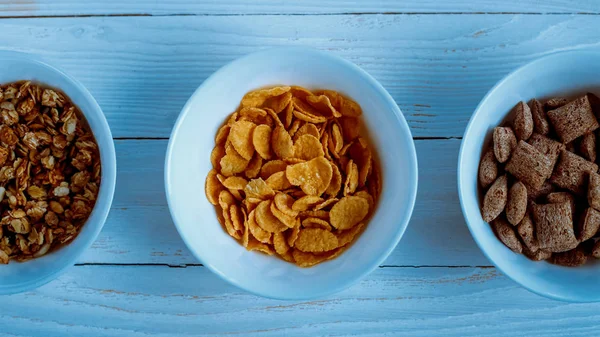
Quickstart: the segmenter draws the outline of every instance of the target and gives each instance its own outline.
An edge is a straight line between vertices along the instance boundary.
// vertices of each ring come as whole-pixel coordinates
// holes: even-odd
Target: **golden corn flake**
[[[319,90],[321,91],[316,91],[315,94],[319,95],[323,95],[327,97],[334,108],[339,109],[344,98],[338,92],[330,90]]]
[[[272,133],[271,142],[271,146],[273,151],[278,158],[286,159],[292,157],[294,152],[293,143],[291,137],[288,133],[283,126],[277,126]]]
[[[279,191],[287,189],[291,187],[291,183],[287,179],[285,171],[280,171],[282,172],[277,172],[271,175],[266,181],[267,185],[273,189]]]
[[[332,145],[333,149],[334,152],[340,154],[341,151],[344,145],[344,141],[343,138],[339,124],[335,123],[334,122],[331,126],[330,133],[330,141]]]
[[[362,111],[357,103],[334,91],[324,90],[314,92],[298,86],[282,86],[249,92],[243,98],[239,108],[227,118],[226,122],[217,132],[210,160],[213,168],[206,177],[205,190],[207,200],[218,208],[217,217],[226,232],[250,251],[259,251],[302,267],[309,267],[336,257],[343,253],[363,230],[381,189],[381,175],[375,164],[372,150],[360,135],[361,127],[360,116]]]
[[[344,98],[341,103],[341,105],[339,108],[340,112],[343,116],[356,117],[360,116],[362,114],[362,110],[360,106],[355,102],[349,99]]]
[[[254,152],[254,148],[252,136],[253,131],[256,126],[254,123],[247,121],[240,121],[242,120],[236,122],[232,125],[229,133],[228,140],[233,146],[236,151],[240,156],[249,161],[251,159]]]
[[[243,120],[252,122],[256,124],[261,124],[264,122],[266,122],[267,112],[263,109],[252,107],[247,107],[240,109],[240,110],[238,115],[240,120]]]
[[[248,93],[242,98],[241,105],[243,107],[261,107],[268,99],[272,97],[281,95],[289,91],[290,87],[283,86],[281,87],[273,87],[275,88],[256,90]]]
[[[264,230],[256,223],[255,217],[255,213],[254,211],[250,213],[248,224],[248,228],[253,237],[259,241],[263,243],[267,243],[268,244],[272,243],[272,233]]]
[[[300,86],[291,86],[290,91],[292,93],[293,97],[303,100],[306,100],[307,97],[313,95],[313,93],[309,90]]]
[[[305,228],[320,228],[325,230],[330,231],[332,230],[331,225],[326,221],[322,219],[316,218],[307,218],[302,221],[302,226]]]
[[[259,175],[262,165],[263,161],[259,154],[255,154],[248,164],[244,172],[245,176],[250,179],[255,178]]]
[[[264,104],[264,106],[271,109],[277,114],[278,114],[286,109],[290,103],[292,99],[292,93],[288,92],[285,93],[281,95],[269,98]]]
[[[311,135],[316,138],[319,139],[320,137],[319,130],[314,124],[306,123],[305,124],[301,126],[293,136],[295,142],[300,136],[305,135]],[[300,122],[298,122],[298,127],[300,124]]]
[[[343,117],[339,119],[342,130],[343,137],[345,142],[350,142],[358,137],[360,133],[360,126],[358,118],[348,117]]]
[[[332,178],[325,192],[330,196],[337,196],[342,186],[342,176],[341,174],[338,166],[334,164],[331,165],[332,169]]]
[[[241,235],[239,233],[235,228],[231,218],[231,211],[228,209],[222,209],[222,213],[224,220],[226,230],[228,234],[236,239],[241,239]]]
[[[340,199],[341,200],[331,208],[330,215],[330,222],[333,227],[339,230],[342,230],[352,228],[365,218],[369,211],[369,206],[368,201],[364,198],[353,196],[347,196]]]
[[[232,224],[233,228],[237,231],[243,231],[243,226],[244,228],[242,217],[243,219],[240,208],[236,205],[235,204],[230,206],[229,211],[230,209],[230,217]]]
[[[314,210],[321,210],[326,208],[332,205],[337,203],[340,200],[336,198],[331,198],[327,200],[326,200],[323,202],[316,205],[315,204]]]
[[[255,218],[257,223],[260,227],[266,231],[271,232],[281,232],[289,228],[281,222],[277,217],[275,217],[271,211],[271,201],[267,200],[260,203],[255,210]]]
[[[205,187],[205,192],[207,199],[210,203],[214,205],[218,205],[219,195],[222,189],[222,185],[221,184],[217,177],[217,172],[213,168],[208,174],[206,178]]]
[[[271,127],[265,124],[262,124],[257,126],[254,130],[252,138],[253,146],[255,147],[256,151],[263,159],[268,160],[271,158],[271,139],[272,131]]]
[[[234,150],[233,152],[222,157],[220,161],[221,173],[226,176],[231,176],[235,174],[240,173],[244,171],[248,165],[249,161],[245,159],[238,154]]]
[[[321,140],[321,144],[325,154],[326,159],[332,161],[333,159],[330,153],[329,148],[329,135],[330,134],[326,133],[322,135]]]
[[[223,186],[229,189],[238,190],[243,190],[246,186],[248,182],[247,180],[241,177],[235,176],[226,178],[223,182],[222,181]]]
[[[215,169],[220,171],[221,169],[220,163],[221,159],[225,156],[225,147],[222,145],[218,145],[212,150],[211,154],[210,159],[212,165]]]
[[[366,190],[362,190],[355,193],[354,196],[361,197],[367,200],[367,201],[369,205],[369,210],[370,208],[371,212],[374,206],[374,199],[369,192],[365,191]]]
[[[231,204],[232,205],[236,203],[236,201],[233,195],[227,190],[223,190],[219,193],[218,202],[219,206],[224,210],[228,210]]]
[[[299,234],[299,232],[301,228],[300,220],[298,218],[297,223],[291,230],[287,231],[288,232],[289,232],[287,239],[288,244],[290,247],[294,247],[294,246]]]
[[[344,190],[344,196],[351,195],[355,192],[358,185],[359,174],[357,166],[351,159],[346,166],[346,180]]]
[[[230,127],[232,127],[228,124],[225,124],[218,130],[216,135],[215,138],[215,144],[219,145],[224,144],[228,137],[230,131]]]
[[[334,249],[338,247],[338,238],[332,233],[330,231],[318,228],[308,228],[300,230],[298,238],[295,243],[295,248],[304,252],[308,252],[317,253],[326,252]]]
[[[297,138],[297,134],[301,126],[302,122],[298,120],[294,120],[291,124],[289,128],[288,127],[288,132],[292,138],[294,142],[295,142]]]
[[[248,182],[244,189],[247,198],[255,198],[261,200],[266,200],[274,197],[275,193],[273,189],[267,185],[267,184],[262,178],[252,179],[252,180]]]
[[[324,156],[324,152],[321,146],[319,139],[311,135],[305,134],[298,138],[294,145],[294,157],[298,159],[305,160],[309,160],[315,158]]]
[[[283,121],[284,127],[289,130],[294,121],[294,117],[293,113],[294,109],[294,106],[291,101],[282,113],[283,115]],[[293,135],[290,131],[290,136],[294,136]]]
[[[299,216],[304,219],[304,218],[313,217],[329,221],[330,217],[329,211],[321,210],[310,210],[308,211],[303,211],[299,213]]]
[[[288,244],[284,234],[280,232],[281,233],[274,233],[273,238],[273,242],[274,248],[277,254],[281,255],[285,255],[289,251],[290,247]]]
[[[295,186],[299,186],[308,195],[321,195],[326,190],[330,183],[332,176],[332,168],[328,160],[323,157],[318,157],[306,162],[288,166],[286,169],[286,176],[289,182]]]
[[[299,211],[293,209],[293,204],[295,203],[295,199],[287,194],[285,193],[277,193],[274,198],[274,203],[279,210],[285,214],[294,218],[298,216]]]
[[[263,179],[267,179],[273,174],[278,172],[285,171],[286,167],[287,167],[287,163],[282,160],[271,160],[273,161],[266,162],[261,169],[260,173],[260,177]]]
[[[293,228],[296,224],[296,218],[293,216],[287,215],[277,208],[275,202],[271,202],[270,209],[273,215],[282,223],[289,228]]]
[[[317,196],[307,195],[305,196],[300,198],[293,202],[292,209],[296,211],[304,211],[308,210],[318,204],[322,203],[324,201],[321,197]]]
[[[336,109],[331,103],[328,97],[324,95],[312,96],[307,96],[306,100],[309,104],[325,116],[338,118],[342,116],[342,114],[336,110]]]

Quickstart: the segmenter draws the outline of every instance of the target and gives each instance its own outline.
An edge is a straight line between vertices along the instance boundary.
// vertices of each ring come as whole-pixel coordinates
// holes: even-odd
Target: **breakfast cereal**
[[[478,171],[478,181],[482,191],[481,217],[491,225],[499,240],[514,252],[521,253],[535,261],[545,260],[564,266],[578,266],[584,264],[589,257],[600,258],[600,174],[598,174],[597,135],[600,126],[596,116],[600,116],[600,98],[589,93],[574,99],[552,98],[543,102],[533,99],[527,104],[519,101],[511,111],[509,121],[493,129],[492,145],[483,151]]]
[[[95,204],[101,182],[101,165],[98,145],[83,115],[67,96],[60,91],[27,81],[21,81],[0,86],[0,209],[2,213],[0,223],[0,264],[7,264],[10,260],[23,261],[40,257],[73,241],[89,217]],[[215,196],[213,185],[217,182],[215,172],[211,171],[207,178],[207,197],[213,203]]]
[[[343,253],[367,225],[368,217],[373,212],[381,187],[381,179],[370,145],[359,135],[362,108],[355,102],[334,91],[324,90],[313,92],[299,86],[283,86],[252,91],[244,96],[238,110],[231,115],[215,135],[215,146],[210,158],[213,169],[207,174],[205,190],[208,201],[217,207],[217,217],[229,235],[240,242],[248,250],[273,255],[302,267],[308,267],[336,257]]]

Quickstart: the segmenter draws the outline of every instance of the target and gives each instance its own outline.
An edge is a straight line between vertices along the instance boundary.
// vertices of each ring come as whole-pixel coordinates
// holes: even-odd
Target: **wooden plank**
[[[254,2],[250,5],[243,0],[214,1],[196,1],[190,0],[168,1],[144,0],[140,1],[130,0],[123,1],[113,0],[106,1],[96,0],[22,0],[18,1],[0,1],[0,16],[47,16],[88,15],[176,15],[180,14],[193,15],[210,15],[289,14],[394,13],[502,13],[510,12],[531,13],[598,13],[600,9],[598,3],[592,0],[577,1],[573,0],[554,0],[550,1],[526,0],[495,1],[491,0],[475,1],[466,0],[449,2],[429,0],[415,0],[405,1],[385,0],[371,1],[349,0],[328,0],[324,1],[312,0],[287,2],[278,0],[266,0]]]
[[[167,140],[122,140],[116,142],[118,166],[117,188],[113,206],[107,222],[99,238],[80,260],[80,263],[158,263],[174,265],[198,263],[182,242],[172,222],[165,200],[163,182],[163,169]],[[458,265],[477,266],[490,264],[475,244],[465,224],[458,202],[456,187],[456,162],[460,140],[418,140],[416,144],[420,167],[419,191],[412,220],[403,239],[384,265],[417,266],[429,265],[440,266],[454,266]]]
[[[97,99],[107,115],[115,137],[168,137],[175,119],[189,96],[203,80],[224,64],[242,55],[268,47],[298,45],[327,50],[350,60],[367,70],[385,86],[402,109],[416,137],[461,137],[466,124],[478,102],[497,80],[516,67],[537,57],[560,50],[583,47],[599,47],[600,16],[583,15],[329,15],[325,16],[213,16],[53,18],[0,20],[0,29],[11,34],[0,34],[1,49],[22,51],[40,55],[49,62],[63,68],[86,85]]]
[[[122,266],[85,266],[74,268],[57,280],[33,292],[0,298],[0,331],[11,336],[54,335],[79,337],[86,336],[184,336],[242,335],[265,336],[387,336],[393,333],[405,336],[586,336],[595,335],[600,327],[599,304],[572,304],[544,299],[525,290],[492,268],[385,268],[376,270],[356,285],[336,295],[318,300],[297,302],[270,300],[254,296],[230,286],[204,267],[171,268],[160,266],[128,267]]]

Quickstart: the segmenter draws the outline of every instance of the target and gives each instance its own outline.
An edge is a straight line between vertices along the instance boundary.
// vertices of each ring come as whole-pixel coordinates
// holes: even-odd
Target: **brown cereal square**
[[[548,111],[547,114],[557,134],[563,143],[569,143],[574,140],[587,133],[595,130],[600,126],[594,115],[590,102],[587,95],[585,95],[556,109]]]
[[[564,150],[561,153],[560,158],[549,181],[561,188],[567,189],[579,195],[584,193],[586,190],[587,177],[590,172],[597,172],[598,166],[571,152]]]
[[[578,234],[577,239],[581,242],[585,241],[595,236],[598,231],[600,227],[600,212],[590,207],[583,212],[583,213],[579,222]]]
[[[546,180],[551,176],[553,167],[551,159],[531,145],[521,140],[513,153],[505,168],[506,170],[533,190],[537,190],[541,188]]]
[[[558,142],[540,134],[534,133],[527,142],[530,144],[543,154],[550,158],[553,168],[556,163],[561,151],[566,148],[562,143]]]
[[[593,208],[600,211],[600,174],[593,172],[589,174],[588,190],[587,195],[588,204]]]
[[[579,243],[575,236],[571,211],[571,207],[569,202],[563,202],[541,205],[534,204],[532,207],[532,214],[535,222],[536,234],[540,248],[550,250],[553,252],[562,252],[570,250],[576,247]]]

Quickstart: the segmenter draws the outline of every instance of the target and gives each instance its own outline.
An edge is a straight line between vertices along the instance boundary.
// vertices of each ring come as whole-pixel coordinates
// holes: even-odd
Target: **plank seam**
[[[53,15],[16,15],[0,16],[0,20],[7,19],[29,19],[52,18],[75,18],[120,17],[173,17],[196,16],[223,17],[248,16],[348,16],[352,15],[356,16],[367,15],[586,15],[595,16],[600,15],[600,12],[337,12],[335,13],[253,13],[249,14],[237,13],[177,13],[161,14],[139,13],[125,13],[103,14],[75,14]]]

